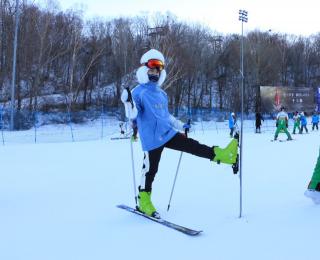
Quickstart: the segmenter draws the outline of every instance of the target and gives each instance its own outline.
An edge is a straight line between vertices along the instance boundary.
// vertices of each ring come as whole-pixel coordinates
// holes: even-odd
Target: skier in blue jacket
[[[308,133],[307,122],[306,116],[305,116],[304,112],[301,112],[300,115],[300,119],[301,125],[300,132],[298,133],[302,134],[303,133],[303,129],[305,129],[306,133]]]
[[[236,119],[235,114],[233,111],[231,114],[230,112],[229,121],[230,137],[233,137],[233,134],[235,129],[236,123]]]
[[[318,131],[319,118],[319,114],[318,116],[317,112],[314,112],[313,116],[312,117],[312,131],[313,131],[315,127]]]
[[[142,55],[140,62],[141,65],[136,74],[139,84],[132,90],[132,101],[130,98],[131,94],[129,90],[125,89],[121,95],[121,99],[124,104],[127,118],[136,121],[144,155],[141,182],[140,182],[138,199],[139,205],[139,210],[147,215],[159,218],[159,214],[156,210],[151,200],[152,184],[157,173],[162,151],[167,148],[185,152],[217,162],[228,164],[233,164],[236,162],[238,150],[238,141],[234,139],[223,149],[217,146],[209,146],[202,144],[195,140],[186,136],[178,131],[191,128],[189,124],[184,124],[171,115],[168,110],[168,99],[167,95],[160,87],[166,78],[165,61],[163,54],[155,49],[152,49]]]

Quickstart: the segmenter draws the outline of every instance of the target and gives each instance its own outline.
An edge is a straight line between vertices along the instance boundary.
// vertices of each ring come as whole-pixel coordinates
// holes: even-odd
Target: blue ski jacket
[[[306,126],[307,125],[307,121],[306,116],[302,115],[304,116],[301,116],[300,121],[301,119],[301,126]]]
[[[152,82],[149,82],[145,84],[140,84],[135,87],[132,92],[132,96],[138,110],[138,114],[136,119],[139,133],[141,141],[143,151],[149,151],[157,148],[161,146],[167,142],[178,132],[173,126],[172,121],[172,117],[168,110],[168,100],[167,95],[157,84]]]
[[[232,128],[234,128],[235,124],[235,120],[231,114],[229,116],[229,126],[230,130]]]
[[[319,123],[319,115],[315,114],[312,116],[312,123]]]

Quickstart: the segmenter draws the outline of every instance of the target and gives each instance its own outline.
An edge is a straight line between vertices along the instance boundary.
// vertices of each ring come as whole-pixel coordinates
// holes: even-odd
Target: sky
[[[270,0],[266,1],[250,0],[165,0],[158,1],[136,0],[123,0],[119,1],[113,0],[56,0],[60,2],[60,7],[64,10],[77,7],[82,6],[85,11],[85,17],[89,18],[98,16],[105,18],[110,18],[122,16],[135,16],[147,12],[151,14],[155,12],[159,12],[164,14],[168,11],[176,15],[180,21],[180,19],[184,21],[201,23],[209,27],[214,31],[224,34],[241,32],[241,24],[238,20],[238,12],[240,8],[248,11],[248,23],[244,25],[244,29],[245,33],[252,30],[258,29],[262,31],[270,31],[276,33],[284,33],[307,36],[314,34],[320,31],[320,17],[319,12],[320,2],[317,0],[280,0]],[[45,0],[33,0],[36,2],[42,2]]]

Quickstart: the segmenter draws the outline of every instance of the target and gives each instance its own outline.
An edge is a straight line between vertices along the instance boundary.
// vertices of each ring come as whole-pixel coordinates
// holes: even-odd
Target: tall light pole
[[[15,30],[14,35],[13,54],[13,60],[12,75],[11,98],[11,106],[10,125],[10,130],[14,130],[14,119],[15,101],[15,91],[16,71],[16,67],[17,47],[18,30],[19,24],[19,14],[20,16],[19,7],[19,0],[16,0],[15,15]]]
[[[241,120],[240,141],[240,159],[239,157],[240,165],[239,177],[240,179],[240,209],[239,218],[243,217],[242,216],[242,161],[243,135],[243,123],[244,103],[244,68],[243,55],[244,57],[243,48],[243,23],[248,21],[248,12],[245,10],[239,10],[239,21],[241,21],[241,39],[240,60],[240,66],[241,86]]]

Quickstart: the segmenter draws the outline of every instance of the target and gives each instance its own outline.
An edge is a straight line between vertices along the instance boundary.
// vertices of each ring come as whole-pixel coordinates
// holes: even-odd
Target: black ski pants
[[[234,134],[235,127],[231,127],[233,128],[230,128],[230,137],[233,137],[233,132]]]
[[[258,126],[256,126],[256,133],[261,133],[261,129],[260,125]]]
[[[213,160],[214,156],[213,148],[199,143],[199,142],[180,133],[177,133],[173,138],[166,143],[160,147],[153,150],[144,152],[144,156],[142,172],[141,183],[139,189],[140,191],[144,191],[151,192],[152,188],[152,184],[156,175],[161,157],[162,152],[164,148],[169,148],[171,149],[188,153],[201,157]]]
[[[308,133],[308,130],[306,125],[303,125],[302,127],[301,125],[300,132],[298,133],[302,134],[303,133],[303,129],[305,129],[306,133]]]

